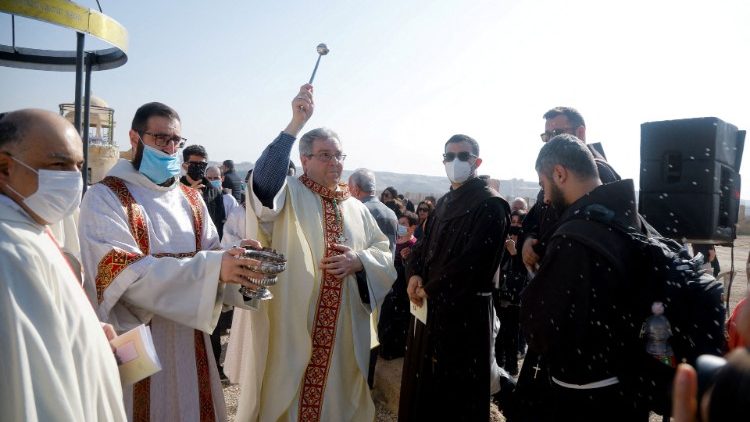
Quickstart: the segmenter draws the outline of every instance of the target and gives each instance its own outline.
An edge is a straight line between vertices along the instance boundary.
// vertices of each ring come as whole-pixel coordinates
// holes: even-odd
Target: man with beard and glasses
[[[493,281],[503,253],[503,243],[507,236],[509,224],[509,204],[481,177],[477,177],[477,168],[482,164],[477,141],[468,136],[459,134],[451,137],[444,145],[443,163],[452,189],[439,200],[427,223],[425,234],[412,249],[406,270],[407,293],[412,303],[419,307],[427,306],[426,324],[411,317],[402,378],[399,408],[399,421],[444,420],[488,421],[490,395],[499,391],[500,371],[492,355],[495,318],[492,300]]]
[[[208,210],[210,216],[217,230],[220,240],[223,235],[223,227],[228,214],[225,208],[222,188],[214,185],[207,177],[208,155],[204,147],[200,145],[190,145],[182,150],[183,161],[182,168],[187,174],[180,178],[180,182],[184,184],[200,191]]]
[[[375,408],[367,382],[370,354],[371,314],[381,303],[396,277],[388,240],[365,205],[350,194],[348,186],[340,181],[345,157],[339,136],[330,129],[318,128],[304,134],[299,141],[299,155],[303,171],[300,177],[286,177],[294,140],[313,113],[314,107],[311,84],[302,85],[292,103],[292,121],[264,151],[257,161],[248,183],[247,221],[248,235],[256,233],[264,245],[276,249],[287,257],[289,263],[273,289],[274,299],[263,302],[257,312],[239,313],[240,317],[248,319],[248,329],[235,334],[244,337],[240,378],[241,394],[236,421],[371,421],[375,419]]]
[[[181,136],[181,123],[177,112],[165,104],[153,102],[142,106],[136,111],[129,133],[132,148],[135,152],[133,161],[119,160],[104,180],[88,189],[81,206],[79,235],[85,273],[96,286],[99,317],[115,326],[120,333],[145,323],[150,326],[156,351],[162,364],[162,370],[125,390],[126,409],[131,420],[181,421],[190,420],[225,420],[225,407],[223,393],[208,334],[213,331],[224,303],[245,307],[239,284],[255,290],[253,280],[263,279],[263,274],[251,272],[238,256],[244,251],[240,248],[221,249],[218,234],[199,191],[179,183],[180,166],[177,153],[186,140]],[[258,242],[246,241],[250,245],[259,246]]]
[[[563,134],[553,138],[541,149],[535,165],[544,194],[544,201],[560,214],[535,277],[521,294],[521,321],[531,354],[544,356],[550,382],[549,394],[539,397],[538,405],[548,409],[547,420],[612,421],[648,421],[649,409],[628,374],[634,374],[641,345],[639,334],[642,321],[630,312],[639,290],[633,274],[625,274],[621,269],[637,267],[636,252],[627,237],[615,235],[601,241],[606,243],[605,249],[613,251],[612,256],[604,256],[596,249],[570,235],[557,235],[559,230],[583,230],[581,226],[602,224],[580,216],[593,211],[604,212],[621,225],[645,231],[637,212],[632,179],[602,184],[593,155],[584,143],[573,135]],[[567,225],[572,219],[578,226]],[[520,417],[516,420],[531,420]]]
[[[544,193],[542,189],[537,198],[537,202],[530,210],[524,221],[523,230],[524,234],[522,254],[525,265],[533,272],[543,256],[546,245],[546,235],[550,234],[549,228],[554,226],[559,214],[554,206],[550,207],[543,199]],[[545,132],[540,135],[542,141],[546,143],[554,136],[561,134],[569,134],[575,136],[584,143],[586,142],[586,127],[582,115],[575,109],[571,107],[556,107],[546,112],[543,116],[545,120]],[[620,177],[606,160],[595,143],[587,146],[594,157],[600,179],[604,184],[620,180]]]

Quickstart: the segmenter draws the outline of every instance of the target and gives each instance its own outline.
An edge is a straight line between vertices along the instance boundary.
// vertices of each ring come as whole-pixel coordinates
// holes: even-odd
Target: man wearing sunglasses
[[[485,178],[477,177],[477,169],[482,162],[477,141],[467,135],[454,135],[445,143],[443,158],[446,173],[451,182],[451,190],[439,200],[427,223],[425,234],[412,249],[406,271],[408,282],[407,292],[412,303],[417,307],[427,306],[426,325],[412,317],[403,370],[399,411],[399,421],[442,420],[488,421],[491,390],[491,355],[494,317],[492,299],[493,278],[498,268],[509,226],[509,205],[489,185]],[[496,383],[492,392],[498,392]]]
[[[551,417],[548,406],[539,405],[549,390],[549,385],[543,381],[548,378],[542,357],[529,352],[525,357],[518,381],[513,409],[506,413],[510,420],[546,420]],[[538,193],[536,202],[532,207],[523,222],[523,239],[518,240],[522,245],[522,257],[525,265],[531,273],[535,272],[544,255],[547,243],[559,218],[559,210],[544,201],[544,189]],[[539,136],[545,144],[555,136],[563,134],[572,135],[586,143],[586,126],[583,116],[573,107],[555,107],[544,113],[545,131]],[[620,176],[605,159],[599,144],[587,144],[587,148],[593,155],[600,180],[605,184],[620,180]],[[518,412],[517,419],[512,417],[514,412]]]
[[[195,189],[199,190],[208,209],[209,214],[217,230],[220,240],[223,234],[223,228],[227,215],[224,205],[223,191],[221,187],[216,187],[206,176],[208,164],[208,156],[204,147],[200,145],[190,145],[182,150],[183,162],[182,167],[186,174],[180,178],[180,182]]]
[[[545,240],[544,235],[557,220],[557,211],[545,203],[543,199],[544,192],[540,191],[537,200],[524,221],[524,232],[527,236],[523,244],[523,253],[524,262],[530,270],[534,271],[544,253]],[[554,136],[562,134],[571,134],[586,143],[586,127],[582,115],[575,109],[571,107],[556,107],[547,111],[543,116],[545,120],[545,132],[539,135],[545,144]],[[608,183],[619,180],[621,178],[606,160],[597,144],[586,144],[595,159],[600,178],[603,183]]]
[[[163,103],[147,103],[136,111],[129,134],[134,156],[133,161],[120,160],[103,181],[92,186],[82,200],[79,227],[82,257],[88,283],[95,283],[99,318],[114,325],[119,334],[142,324],[149,324],[154,345],[162,365],[161,371],[125,389],[125,406],[132,420],[225,420],[225,406],[221,385],[208,334],[213,331],[224,303],[245,307],[238,284],[254,290],[253,280],[263,279],[263,275],[249,270],[238,257],[242,249],[221,250],[218,233],[209,216],[208,210],[198,191],[179,182],[180,166],[178,152],[184,145],[179,114]],[[253,241],[244,241],[249,244],[259,245]]]

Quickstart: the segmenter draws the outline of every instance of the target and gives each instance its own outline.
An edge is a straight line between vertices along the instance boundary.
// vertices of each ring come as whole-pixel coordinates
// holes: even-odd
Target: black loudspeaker
[[[697,118],[643,123],[641,127],[641,152],[639,213],[664,236],[685,241],[708,243],[728,243],[736,238],[736,226],[739,208],[741,182],[739,172],[745,140],[745,131],[714,117]]]

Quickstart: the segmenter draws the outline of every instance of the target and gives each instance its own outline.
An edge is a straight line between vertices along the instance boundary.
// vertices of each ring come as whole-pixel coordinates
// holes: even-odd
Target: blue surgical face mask
[[[171,178],[179,175],[181,170],[177,154],[170,155],[147,145],[140,140],[144,148],[140,165],[139,172],[156,184],[162,184]]]
[[[216,188],[221,190],[222,188],[222,181],[220,180],[211,180],[210,183]]]

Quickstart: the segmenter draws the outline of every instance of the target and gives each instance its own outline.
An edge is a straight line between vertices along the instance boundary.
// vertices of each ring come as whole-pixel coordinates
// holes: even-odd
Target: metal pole
[[[81,124],[81,111],[82,83],[84,60],[84,42],[85,38],[83,33],[77,32],[76,70],[74,108],[74,126],[81,136],[83,136]]]
[[[93,56],[91,53],[87,53],[85,59],[86,74],[85,79],[85,93],[83,119],[83,144],[84,164],[82,173],[83,181],[83,193],[85,193],[87,189],[87,185],[90,178],[88,162],[89,152],[89,137],[90,115],[90,91]]]
[[[322,55],[319,55],[317,60],[313,71],[310,79],[308,83],[311,84],[312,84],[315,77],[316,72],[318,68]]]

